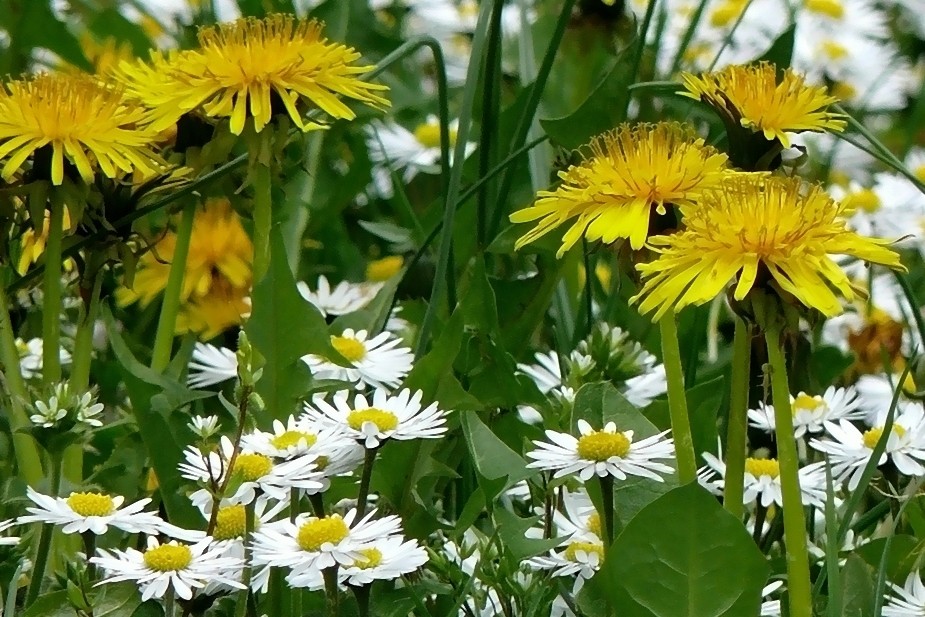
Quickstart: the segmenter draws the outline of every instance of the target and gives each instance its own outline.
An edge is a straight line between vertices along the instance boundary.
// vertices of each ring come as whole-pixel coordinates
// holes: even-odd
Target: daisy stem
[[[175,608],[175,598],[173,586],[168,586],[168,587],[163,597],[164,607],[164,617],[175,617],[176,613]]]
[[[160,315],[158,321],[151,361],[151,368],[159,372],[163,371],[169,365],[176,326],[176,322],[180,307],[187,260],[196,210],[196,202],[191,199],[186,204],[183,209],[179,225],[176,231],[176,242],[166,287],[164,291]]]
[[[245,505],[245,532],[243,540],[244,546],[244,561],[245,565],[242,575],[241,583],[246,587],[239,591],[235,609],[235,617],[245,617],[247,610],[249,597],[252,572],[251,559],[251,550],[250,538],[255,526],[255,499],[249,503]]]
[[[251,169],[254,192],[253,203],[254,243],[253,279],[255,283],[261,280],[268,270],[270,257],[270,249],[269,244],[272,219],[271,173],[268,165],[257,163]]]
[[[20,370],[20,362],[10,315],[10,303],[4,287],[0,285],[0,358],[4,367],[5,387],[9,395],[8,419],[10,426],[18,470],[24,480],[31,486],[35,487],[44,478],[40,455],[35,442],[31,436],[19,431],[31,424],[24,405],[28,398],[27,389]]]
[[[326,597],[326,612],[329,617],[337,617],[339,614],[339,597],[337,575],[337,565],[322,570],[325,587]]]
[[[95,577],[95,565],[89,559],[94,556],[96,543],[96,534],[91,531],[86,531],[81,534],[84,544],[84,548],[87,559],[87,572],[88,578],[92,581]]]
[[[321,493],[315,493],[308,496],[311,505],[315,516],[319,518],[324,518],[325,514],[325,510],[324,506],[323,497]]]
[[[49,228],[45,252],[45,265],[43,287],[43,306],[42,323],[43,345],[43,374],[45,385],[52,384],[61,380],[60,344],[60,324],[62,308],[62,250],[64,211],[65,205],[60,197],[54,195],[50,202],[50,213]],[[40,199],[45,199],[43,194]]]
[[[727,431],[725,484],[724,493],[724,506],[727,511],[738,519],[742,519],[744,509],[743,504],[745,462],[747,447],[747,416],[751,347],[750,327],[740,318],[736,318],[733,345],[733,354],[731,366],[731,379],[730,402]]]
[[[674,312],[668,312],[659,321],[663,360],[666,372],[669,409],[673,439],[674,437],[677,466],[680,483],[685,484],[696,481],[697,465],[688,413],[683,368],[678,339],[677,327]]]
[[[772,327],[765,331],[771,375],[771,381],[775,420],[777,448],[783,503],[784,538],[786,547],[790,612],[791,617],[811,617],[812,613],[809,562],[806,540],[806,525],[798,474],[799,464],[795,441],[786,364],[781,346],[779,327]]]
[[[300,513],[299,489],[293,486],[290,490],[290,522],[294,524],[297,517]]]
[[[604,476],[598,476],[602,495],[603,509],[604,547],[605,553],[609,551],[614,539],[614,494],[613,477],[608,474]]]
[[[357,587],[353,587],[353,591],[357,601],[358,607],[358,613],[359,617],[369,617],[370,591],[370,585],[364,585]]]
[[[40,593],[51,548],[51,543],[54,530],[54,525],[47,523],[41,526],[34,567],[31,573],[31,579],[24,606],[29,606],[33,604]],[[52,499],[57,496],[60,489],[61,479],[61,457],[55,454],[50,456],[50,463],[51,481],[49,489]]]
[[[364,465],[360,483],[357,501],[357,520],[359,520],[365,515],[373,465],[378,451],[378,447],[374,448],[367,448],[365,451]]]

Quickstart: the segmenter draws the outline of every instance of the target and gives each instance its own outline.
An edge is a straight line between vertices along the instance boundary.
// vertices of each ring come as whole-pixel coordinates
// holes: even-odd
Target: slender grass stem
[[[43,364],[42,369],[45,385],[52,384],[60,381],[62,375],[60,357],[60,325],[62,309],[62,259],[63,225],[65,204],[59,196],[53,195],[50,204],[50,219],[45,251],[45,266],[43,286],[43,306],[42,323],[43,345]]]
[[[683,372],[675,314],[670,311],[659,320],[663,360],[667,379],[669,410],[674,441],[679,479],[683,485],[696,480],[697,466],[688,412]]]
[[[39,596],[44,580],[45,572],[51,550],[51,545],[54,529],[54,525],[46,523],[41,525],[39,540],[34,567],[31,573],[31,579],[24,606],[31,606]],[[59,456],[55,455],[50,457],[51,476],[50,489],[50,497],[56,497],[60,491],[61,477],[61,461]]]
[[[741,520],[744,512],[743,502],[745,461],[747,449],[747,415],[750,369],[751,345],[750,327],[741,319],[736,317],[733,345],[733,354],[731,368],[730,401],[727,431],[726,454],[726,466],[724,496],[724,507],[732,515]]]
[[[164,370],[169,363],[176,326],[176,322],[180,307],[188,255],[197,205],[195,201],[191,200],[184,206],[179,224],[176,231],[176,241],[166,287],[164,291],[162,303],[156,331],[151,363],[151,368],[159,372]]]
[[[269,267],[270,253],[270,231],[272,224],[272,180],[269,166],[258,163],[252,166],[251,170],[254,193],[253,200],[253,210],[254,232],[253,238],[254,246],[253,277],[255,283],[260,281],[266,273]]]
[[[806,541],[806,524],[798,473],[799,463],[794,432],[786,364],[781,344],[779,328],[771,328],[765,332],[770,367],[777,447],[783,502],[784,539],[786,545],[790,617],[812,617],[812,601],[808,551]]]

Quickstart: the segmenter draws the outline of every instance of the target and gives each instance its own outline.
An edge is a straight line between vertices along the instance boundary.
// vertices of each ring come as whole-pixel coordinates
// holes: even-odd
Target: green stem
[[[197,205],[194,200],[190,200],[183,209],[179,225],[176,231],[176,242],[158,322],[151,362],[151,368],[160,373],[169,365],[176,326],[176,322],[180,308],[187,261]]]
[[[310,495],[309,496],[309,501],[311,505],[314,515],[319,518],[325,518],[325,510],[322,493],[315,493]]]
[[[784,535],[786,547],[790,612],[791,617],[812,617],[812,607],[809,562],[806,540],[806,524],[798,473],[799,463],[795,440],[786,365],[780,339],[780,329],[772,328],[765,332],[771,376],[778,456],[783,502]]]
[[[42,323],[43,345],[43,378],[46,385],[61,381],[60,342],[60,325],[62,309],[62,250],[64,210],[65,206],[63,200],[54,195],[51,201],[49,229],[45,252],[45,266],[43,288],[43,308]]]
[[[609,475],[603,476],[598,476],[602,495],[603,509],[603,529],[604,535],[603,539],[605,553],[609,550],[614,541],[614,494],[613,477]]]
[[[339,614],[339,593],[337,581],[337,565],[322,570],[323,577],[325,585],[326,603],[326,613],[328,617],[337,617]]]
[[[95,554],[96,541],[97,535],[91,531],[86,531],[81,534],[83,540],[85,553],[87,560],[87,572],[88,578],[92,581],[95,577],[95,565],[90,560]]]
[[[357,587],[353,587],[353,591],[357,601],[358,607],[358,617],[369,617],[370,593],[370,585],[364,585]]]
[[[168,586],[168,587],[163,598],[164,606],[164,617],[176,617],[175,598],[173,586]]]
[[[255,523],[255,502],[253,501],[245,505],[245,532],[243,540],[244,546],[244,561],[245,565],[242,575],[242,583],[246,587],[239,591],[236,602],[235,617],[245,617],[247,610],[252,572],[252,568],[250,564],[251,558],[251,552],[250,537],[254,529]]]
[[[730,404],[727,429],[725,486],[724,491],[724,506],[727,511],[738,519],[742,519],[744,508],[743,502],[745,462],[747,450],[747,414],[750,370],[751,343],[750,327],[741,319],[736,317],[733,345],[733,354],[731,368]]]
[[[34,568],[31,574],[31,580],[24,606],[31,606],[35,601],[40,593],[49,556],[54,529],[54,525],[45,523],[41,527],[39,541]],[[50,456],[51,476],[50,495],[55,498],[60,490],[61,478],[61,462],[59,456]]]
[[[30,435],[19,431],[30,425],[30,420],[24,408],[24,404],[28,397],[25,383],[20,372],[20,362],[10,316],[10,302],[4,290],[0,288],[0,355],[4,368],[5,382],[9,395],[9,412],[8,416],[19,474],[30,486],[36,487],[43,477],[41,459],[36,444]]]
[[[252,166],[251,170],[254,193],[253,199],[254,245],[253,278],[255,283],[261,280],[269,268],[270,252],[269,240],[272,223],[272,196],[271,171],[268,165],[258,163]]]
[[[365,459],[359,489],[357,501],[357,511],[356,520],[360,520],[365,515],[372,471],[378,449],[378,448],[367,448],[365,451]]]
[[[296,519],[300,513],[299,489],[294,487],[290,489],[290,522],[294,524]]]
[[[659,320],[663,360],[666,372],[669,410],[674,441],[679,479],[682,485],[696,480],[697,470],[696,458],[688,413],[682,363],[674,312],[669,312]]]

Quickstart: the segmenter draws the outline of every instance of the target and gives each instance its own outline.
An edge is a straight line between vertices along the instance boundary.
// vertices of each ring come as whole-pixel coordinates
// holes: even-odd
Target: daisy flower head
[[[357,392],[351,404],[349,391],[340,391],[334,394],[330,404],[321,396],[315,396],[311,405],[306,404],[303,419],[345,433],[368,449],[376,448],[389,439],[404,440],[438,438],[446,432],[446,412],[439,410],[435,402],[424,408],[421,402],[424,392],[405,389],[392,396],[387,390],[379,388],[374,391],[370,400],[364,395]]]
[[[237,580],[244,565],[243,560],[226,556],[224,547],[215,545],[210,536],[191,545],[173,541],[162,544],[154,537],[149,537],[144,552],[131,548],[124,550],[109,550],[100,549],[90,561],[105,571],[106,577],[97,585],[125,581],[134,581],[139,587],[143,602],[153,598],[162,598],[170,588],[179,599],[190,600],[195,591],[204,588],[207,584],[219,582],[235,589],[243,589],[244,585]]]
[[[337,565],[347,567],[365,558],[361,550],[376,540],[401,533],[400,519],[394,515],[375,519],[376,510],[371,512],[361,519],[357,519],[357,511],[353,508],[346,515],[332,514],[323,518],[301,513],[294,521],[282,520],[263,526],[253,534],[253,564],[258,565],[269,565],[291,569],[285,580],[293,586],[306,587],[314,585],[321,570]]]
[[[790,397],[793,414],[794,436],[799,439],[808,433],[822,433],[826,422],[835,422],[841,419],[854,420],[861,419],[867,414],[860,406],[860,401],[854,388],[838,388],[831,386],[821,395],[810,396],[804,392]],[[775,433],[774,406],[761,403],[757,409],[748,410],[749,425],[768,433]]]
[[[220,428],[218,416],[211,415],[209,416],[194,416],[187,425],[194,434],[201,439],[207,440],[219,432]]]
[[[391,535],[373,540],[369,545],[358,550],[361,556],[348,565],[344,565],[339,571],[341,582],[353,586],[362,586],[371,584],[374,580],[391,580],[414,571],[428,561],[427,551],[413,539],[407,540],[401,535]]]
[[[779,81],[777,68],[772,63],[762,62],[754,65],[732,65],[720,71],[698,75],[681,74],[685,89],[681,94],[702,101],[715,109],[727,126],[742,127],[756,133],[760,133],[769,141],[777,140],[785,149],[790,147],[789,132],[841,132],[846,125],[844,115],[827,110],[839,100],[828,94],[824,86],[807,85],[804,77],[787,68]]]
[[[604,558],[604,545],[601,541],[573,540],[561,547],[550,550],[548,554],[534,557],[526,562],[528,566],[536,569],[549,570],[554,577],[577,576],[573,592],[577,593],[583,586],[584,581],[594,576],[603,564]]]
[[[148,177],[166,170],[167,164],[154,149],[159,134],[148,126],[146,109],[142,105],[127,100],[120,89],[104,84],[92,76],[73,73],[38,74],[0,86],[0,161],[5,161],[0,172],[1,178],[8,181],[31,160],[31,172],[41,178],[50,178],[54,185],[62,185],[66,170],[73,170],[85,183],[92,183],[98,172],[110,179],[137,172]]]
[[[360,76],[375,67],[357,64],[361,55],[354,49],[328,40],[323,35],[323,24],[314,20],[297,19],[289,15],[273,14],[262,19],[242,18],[232,22],[201,28],[198,35],[199,48],[165,54],[154,53],[148,63],[123,63],[113,75],[124,84],[130,96],[144,102],[154,110],[154,129],[165,130],[187,112],[197,111],[211,118],[229,118],[231,133],[240,136],[249,117],[257,133],[271,122],[277,104],[302,131],[325,128],[324,121],[304,121],[307,109],[317,109],[330,119],[354,119],[355,113],[340,98],[347,98],[377,107],[389,106],[388,100],[380,96],[387,86],[364,82]]]
[[[696,203],[704,189],[719,184],[728,173],[726,155],[708,145],[691,130],[675,123],[625,124],[594,139],[587,147],[588,151],[583,161],[559,173],[563,183],[553,191],[541,191],[533,205],[511,214],[509,219],[515,223],[540,222],[515,242],[518,249],[571,221],[571,225],[565,233],[557,257],[561,256],[581,238],[610,244],[626,238],[634,251],[642,248],[652,227],[676,227],[676,219],[668,210],[668,205],[688,205]]]
[[[353,283],[346,281],[342,281],[332,288],[328,280],[324,275],[319,275],[315,290],[310,289],[306,282],[299,282],[296,287],[302,296],[319,310],[323,316],[338,316],[348,314],[366,307],[375,297],[382,286],[374,284]]]
[[[925,586],[918,572],[911,572],[907,577],[903,586],[890,583],[891,592],[887,598],[887,604],[882,608],[882,617],[914,617],[925,614]]]
[[[355,331],[348,328],[340,335],[331,337],[331,343],[334,348],[351,366],[345,367],[334,363],[322,356],[310,354],[301,358],[308,365],[315,379],[332,379],[344,381],[359,385],[363,384],[376,388],[387,387],[396,388],[411,370],[413,363],[413,355],[409,347],[399,347],[403,340],[386,331],[370,338],[366,330]]]
[[[527,458],[534,459],[526,467],[554,471],[557,478],[577,473],[580,480],[586,481],[596,475],[600,477],[610,475],[623,481],[629,476],[638,476],[664,482],[663,474],[673,473],[674,468],[657,461],[674,458],[674,445],[672,439],[664,439],[668,431],[634,442],[633,431],[618,431],[614,422],[607,423],[602,430],[594,430],[586,420],[577,421],[579,437],[546,429],[547,442],[534,441],[537,449],[527,453]]]
[[[96,492],[73,492],[66,498],[44,495],[29,487],[26,495],[35,505],[26,508],[28,515],[19,517],[18,524],[38,522],[63,526],[62,532],[66,534],[90,532],[97,535],[105,534],[110,526],[131,533],[140,533],[156,535],[164,530],[164,521],[154,512],[142,511],[152,501],[148,497],[122,508],[125,497]]]
[[[209,387],[237,377],[238,362],[235,352],[225,347],[218,347],[206,343],[196,342],[188,367],[189,371],[187,381],[188,386],[195,389]]]
[[[830,255],[841,254],[903,270],[899,255],[888,247],[890,240],[863,237],[846,228],[843,207],[832,199],[817,185],[807,186],[798,178],[782,178],[744,174],[709,192],[702,201],[703,207],[684,209],[685,230],[668,236],[657,236],[650,239],[651,248],[659,256],[651,262],[636,264],[644,280],[643,288],[631,301],[639,303],[640,313],[654,312],[657,320],[668,311],[709,302],[735,281],[732,297],[740,302],[757,286],[771,286],[776,295],[789,294],[800,304],[829,316],[842,313],[843,307],[835,291],[851,301],[857,293],[850,280]]]
[[[67,382],[61,382],[53,385],[50,391],[34,400],[29,407],[32,412],[29,420],[36,426],[47,429],[58,427],[63,428],[78,426],[82,425],[94,428],[102,426],[102,422],[97,417],[104,409],[104,405],[97,401],[95,390],[81,393],[75,392]]]
[[[778,459],[748,457],[745,462],[743,504],[747,505],[757,503],[766,508],[774,504],[783,507],[783,500]],[[824,462],[818,462],[800,468],[798,472],[803,505],[825,508],[827,494],[826,490],[827,482]],[[708,481],[719,489],[724,489],[726,468],[723,460],[706,451],[703,455],[708,467],[718,474],[720,478]]]

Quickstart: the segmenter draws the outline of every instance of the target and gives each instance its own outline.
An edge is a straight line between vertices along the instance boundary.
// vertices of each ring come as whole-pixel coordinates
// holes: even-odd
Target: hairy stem
[[[176,329],[176,322],[180,307],[186,267],[196,209],[196,202],[190,200],[184,207],[178,228],[176,232],[176,242],[166,287],[164,291],[160,315],[158,321],[151,361],[151,368],[157,371],[163,371],[169,364],[174,336]]]
[[[675,314],[670,311],[659,320],[663,360],[666,372],[669,410],[675,447],[678,474],[681,485],[696,481],[697,466],[688,412],[683,371]]]

